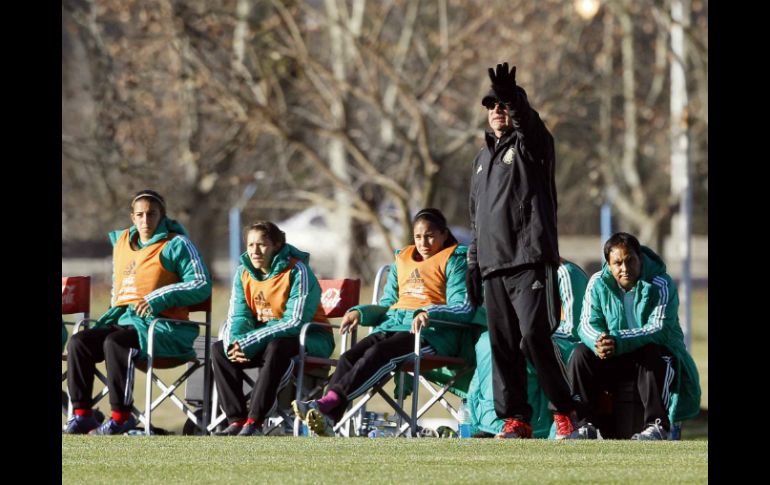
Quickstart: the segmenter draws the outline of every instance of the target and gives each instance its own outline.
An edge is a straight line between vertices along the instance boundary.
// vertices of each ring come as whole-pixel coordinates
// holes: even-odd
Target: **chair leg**
[[[146,402],[144,414],[145,420],[145,435],[150,436],[151,434],[151,423],[152,401],[152,369],[151,365],[148,360],[148,370],[146,378]]]

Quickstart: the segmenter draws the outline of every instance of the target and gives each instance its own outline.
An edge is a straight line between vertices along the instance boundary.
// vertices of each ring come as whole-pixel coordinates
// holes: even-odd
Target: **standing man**
[[[506,422],[498,438],[530,438],[532,409],[527,400],[526,356],[534,366],[538,380],[550,401],[549,407],[554,413],[557,440],[570,437],[574,430],[574,405],[564,369],[556,355],[551,335],[559,325],[558,286],[556,271],[559,265],[556,218],[555,159],[553,138],[535,110],[530,107],[525,91],[515,83],[516,66],[509,72],[508,63],[489,69],[492,90],[481,100],[487,110],[490,129],[485,132],[485,145],[474,159],[469,207],[473,236],[468,255],[468,291],[472,304],[480,306],[485,296],[493,364],[495,413]]]

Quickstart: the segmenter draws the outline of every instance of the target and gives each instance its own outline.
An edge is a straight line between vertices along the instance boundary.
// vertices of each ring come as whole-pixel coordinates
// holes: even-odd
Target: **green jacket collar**
[[[286,243],[273,258],[269,274],[265,275],[259,270],[254,267],[246,251],[240,257],[241,262],[244,267],[253,277],[259,281],[271,278],[282,272],[288,267],[291,258],[297,259],[308,265],[309,261],[309,253],[300,250],[290,244]]]
[[[140,243],[138,236],[138,231],[135,225],[133,225],[129,228],[129,240],[136,241],[140,248],[142,248],[156,243],[168,237],[169,233],[174,233],[183,235],[189,238],[189,234],[182,224],[174,220],[164,216],[161,220],[153,236],[148,243]],[[118,230],[110,233],[109,236],[113,245],[115,244],[124,230]]]
[[[642,260],[642,264],[640,280],[637,284],[639,286],[644,286],[644,284],[650,284],[655,277],[662,275],[666,273],[666,268],[665,264],[660,257],[652,250],[645,246],[641,246]],[[620,295],[620,288],[612,275],[606,260],[602,266],[602,272],[601,277],[608,287]]]

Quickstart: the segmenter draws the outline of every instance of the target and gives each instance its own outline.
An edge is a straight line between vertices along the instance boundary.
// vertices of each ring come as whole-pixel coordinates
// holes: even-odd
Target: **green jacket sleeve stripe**
[[[227,317],[225,322],[219,331],[219,337],[223,342],[225,353],[233,340],[231,333],[231,329],[235,323],[239,324],[244,321],[253,328],[256,324],[256,320],[246,302],[241,279],[242,272],[245,270],[242,264],[237,269],[235,273],[230,299]]]
[[[572,287],[572,282],[567,268],[563,264],[558,267],[557,273],[561,303],[564,315],[563,321],[554,333],[555,336],[563,337],[567,338],[571,337],[573,328],[573,317],[574,295]]]
[[[186,306],[203,301],[210,295],[211,285],[207,270],[196,248],[188,238],[182,235],[178,235],[164,247],[161,257],[167,260],[163,262],[170,265],[166,269],[177,273],[183,281],[159,288],[146,295],[145,299],[157,313],[171,307]]]
[[[581,316],[579,332],[582,341],[588,346],[593,349],[596,341],[599,337],[601,333],[592,323],[593,320],[602,318],[602,314],[601,309],[593,309],[597,302],[593,302],[596,283],[600,281],[601,277],[601,270],[592,276],[590,280],[586,291]]]

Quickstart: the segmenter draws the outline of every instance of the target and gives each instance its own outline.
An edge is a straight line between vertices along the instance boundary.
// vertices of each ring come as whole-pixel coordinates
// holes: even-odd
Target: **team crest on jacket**
[[[511,164],[513,162],[514,156],[514,150],[512,146],[505,154],[502,159],[503,162],[507,164]]]

